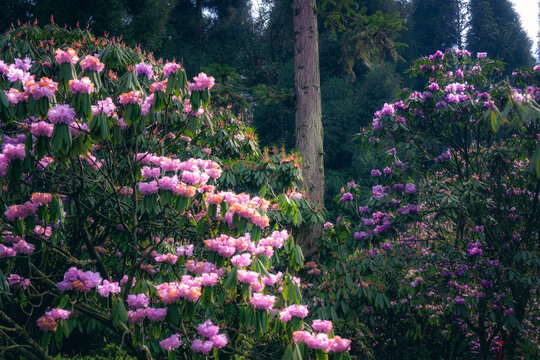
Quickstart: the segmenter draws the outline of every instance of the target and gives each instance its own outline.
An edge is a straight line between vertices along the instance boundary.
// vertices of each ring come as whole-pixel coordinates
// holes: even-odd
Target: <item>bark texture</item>
[[[315,0],[293,0],[294,46],[296,113],[295,117],[296,125],[295,132],[296,148],[303,159],[302,167],[303,177],[308,199],[318,208],[322,208],[324,200],[324,159],[320,80],[317,18]],[[317,251],[315,239],[323,233],[320,225],[314,225],[302,229],[299,240],[306,257],[310,259]]]

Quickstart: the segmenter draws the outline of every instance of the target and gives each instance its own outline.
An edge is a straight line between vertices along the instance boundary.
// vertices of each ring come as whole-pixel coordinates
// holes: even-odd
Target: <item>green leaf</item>
[[[224,285],[227,290],[229,290],[231,289],[233,284],[235,283],[237,278],[237,273],[238,269],[235,265],[235,267],[233,267]]]

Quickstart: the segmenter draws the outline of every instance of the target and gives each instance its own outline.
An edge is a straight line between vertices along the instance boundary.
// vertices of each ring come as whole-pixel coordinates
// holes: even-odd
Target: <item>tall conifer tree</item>
[[[509,0],[470,0],[470,27],[467,36],[468,49],[474,52],[487,52],[490,57],[501,59],[507,63],[509,71],[517,67],[529,65],[532,63],[531,48],[531,43],[521,25],[520,18],[515,10]]]

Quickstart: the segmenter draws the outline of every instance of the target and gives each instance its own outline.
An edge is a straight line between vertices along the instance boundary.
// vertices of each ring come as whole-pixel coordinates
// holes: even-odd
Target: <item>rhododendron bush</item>
[[[512,78],[497,80],[501,64],[487,58],[485,54],[471,54],[463,50],[451,51],[420,60],[413,69],[413,73],[423,75],[428,81],[423,92],[407,91],[401,101],[385,105],[374,115],[373,124],[360,135],[368,147],[378,149],[379,166],[371,170],[372,187],[363,189],[353,181],[347,184],[337,199],[344,213],[334,222],[325,224],[324,251],[320,258],[336,259],[317,271],[322,273],[310,296],[320,298],[316,313],[329,318],[343,316],[349,320],[349,332],[358,334],[357,321],[367,324],[368,330],[360,338],[370,349],[363,354],[375,358],[493,359],[537,359],[540,355],[539,287],[540,283],[539,225],[540,157],[540,106],[540,66],[515,72]]]
[[[202,73],[189,80],[180,63],[156,61],[137,49],[129,49],[116,39],[96,38],[84,30],[67,31],[52,24],[44,28],[28,26],[11,30],[0,39],[0,110],[1,130],[0,176],[2,216],[0,230],[0,356],[46,359],[62,351],[80,352],[114,342],[139,358],[254,358],[259,353],[271,354],[272,358],[300,359],[309,357],[347,359],[350,341],[335,335],[330,320],[308,320],[310,311],[301,294],[302,282],[293,274],[303,266],[303,253],[283,224],[294,226],[321,218],[294,188],[300,177],[297,157],[278,152],[260,152],[253,132],[227,110],[210,106],[214,78]]]

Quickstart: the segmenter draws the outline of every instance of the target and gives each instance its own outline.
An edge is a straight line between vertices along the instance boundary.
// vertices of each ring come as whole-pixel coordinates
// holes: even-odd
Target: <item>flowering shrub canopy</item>
[[[321,299],[317,313],[323,316],[346,317],[353,322],[360,320],[370,327],[370,337],[363,340],[374,345],[375,358],[398,354],[421,354],[425,358],[491,358],[500,351],[503,358],[516,358],[518,354],[531,359],[540,357],[538,323],[540,272],[539,236],[540,146],[540,88],[540,66],[515,73],[510,83],[506,79],[495,82],[502,65],[481,54],[473,55],[464,50],[448,50],[420,60],[412,71],[429,79],[424,92],[408,92],[400,101],[384,105],[374,116],[372,126],[364,130],[362,136],[368,146],[379,149],[381,164],[371,171],[372,185],[368,190],[350,182],[337,199],[342,205],[343,215],[333,224],[327,222],[323,257],[336,260],[322,269],[323,276],[311,295]]]
[[[10,352],[24,356],[28,351],[43,359],[68,347],[63,338],[85,338],[80,348],[116,341],[138,358],[183,357],[194,358],[208,354],[252,359],[257,352],[268,352],[285,359],[307,359],[311,347],[321,357],[348,358],[349,341],[333,334],[331,324],[310,326],[304,319],[310,314],[301,294],[302,282],[293,274],[303,266],[303,255],[290,233],[279,227],[323,220],[293,188],[300,178],[298,159],[292,154],[261,152],[252,131],[226,109],[213,108],[210,103],[214,79],[203,72],[189,81],[180,63],[158,61],[113,39],[95,38],[88,31],[59,29],[53,24],[43,28],[28,26],[12,30],[0,39],[0,106],[1,132],[0,176],[2,216],[0,223],[0,321],[18,334]],[[3,344],[12,343],[8,329],[0,337]]]

